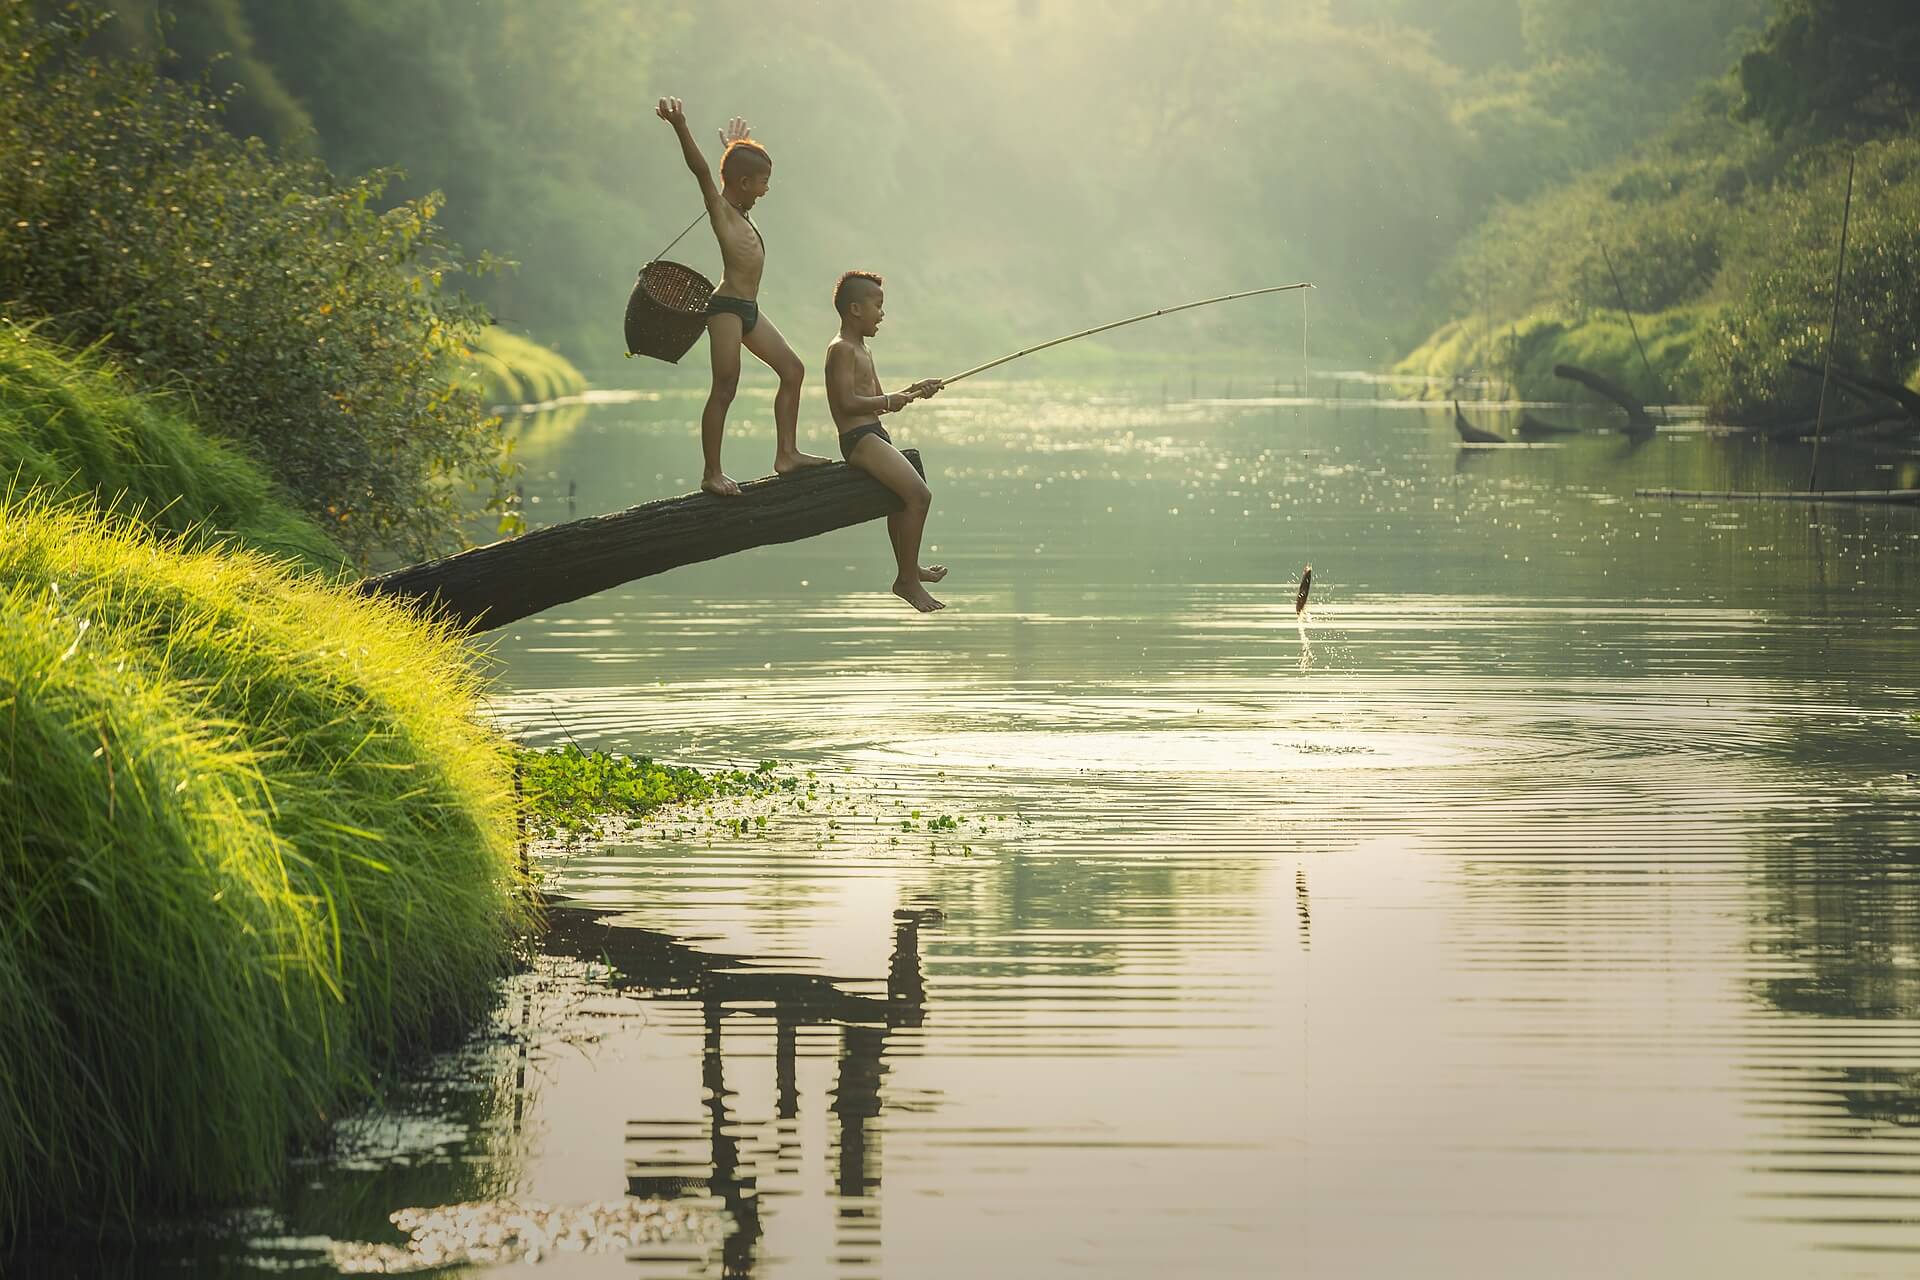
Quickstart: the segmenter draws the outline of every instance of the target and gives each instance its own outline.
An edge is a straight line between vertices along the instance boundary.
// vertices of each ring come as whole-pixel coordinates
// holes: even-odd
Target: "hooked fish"
[[[1312,580],[1312,570],[1311,565],[1307,565],[1302,573],[1295,602],[1296,615],[1302,614],[1307,606]]]

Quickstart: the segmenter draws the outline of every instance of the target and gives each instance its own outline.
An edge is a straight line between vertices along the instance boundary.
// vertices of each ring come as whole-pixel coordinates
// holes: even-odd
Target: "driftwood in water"
[[[806,538],[900,512],[901,501],[871,477],[842,463],[744,483],[738,497],[723,498],[701,492],[644,504],[610,514],[567,522],[364,580],[357,587],[364,594],[400,597],[476,631],[499,627],[554,606],[582,598],[635,579],[756,547]],[[905,450],[907,458],[925,474],[917,450]]]
[[[1714,491],[1664,489],[1635,489],[1635,497],[1699,500],[1742,500],[1825,503],[1920,505],[1920,489],[1789,492]]]
[[[1619,406],[1628,416],[1628,434],[1644,434],[1653,432],[1655,424],[1644,405],[1627,391],[1599,374],[1568,364],[1556,364],[1553,370],[1554,376],[1579,383]]]
[[[1467,443],[1498,444],[1508,443],[1507,437],[1475,426],[1468,421],[1456,400],[1453,404],[1455,429],[1461,440]]]
[[[1835,366],[1831,372],[1832,380],[1858,395],[1877,395],[1893,402],[1911,419],[1920,425],[1920,394],[1900,384],[1888,382]],[[1825,376],[1821,367],[1791,357],[1788,362],[1790,367],[1815,377]]]

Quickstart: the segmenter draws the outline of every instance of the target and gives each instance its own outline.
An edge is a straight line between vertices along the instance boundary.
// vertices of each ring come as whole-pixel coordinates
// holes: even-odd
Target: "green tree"
[[[1741,117],[1763,123],[1776,137],[1801,127],[1818,137],[1897,132],[1909,129],[1920,106],[1920,9],[1909,0],[1787,0],[1756,48],[1740,60],[1739,73],[1743,96]]]
[[[10,315],[44,317],[48,332],[78,344],[102,343],[146,386],[184,389],[205,425],[243,441],[331,534],[363,557],[385,547],[424,550],[449,542],[464,503],[459,486],[481,487],[497,500],[504,478],[497,421],[449,376],[485,313],[442,285],[461,268],[434,221],[434,200],[405,201],[380,212],[381,178],[337,182],[318,161],[276,159],[259,140],[237,140],[197,89],[166,80],[151,57],[97,58],[77,44],[87,30],[44,26],[12,2],[0,11],[0,291]]]

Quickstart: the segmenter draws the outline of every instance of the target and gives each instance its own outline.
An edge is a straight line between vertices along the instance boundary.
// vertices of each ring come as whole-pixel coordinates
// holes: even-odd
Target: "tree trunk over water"
[[[396,596],[476,631],[500,627],[554,606],[589,596],[626,582],[763,545],[793,541],[887,516],[903,509],[897,496],[866,474],[842,463],[744,483],[737,498],[723,498],[701,492],[644,504],[602,516],[571,521],[364,580],[357,585],[362,594]],[[905,450],[906,457],[925,475],[918,450]]]
[[[1567,364],[1558,364],[1552,370],[1556,377],[1577,382],[1616,404],[1628,414],[1629,433],[1651,432],[1655,425],[1643,404],[1623,388],[1597,373]]]

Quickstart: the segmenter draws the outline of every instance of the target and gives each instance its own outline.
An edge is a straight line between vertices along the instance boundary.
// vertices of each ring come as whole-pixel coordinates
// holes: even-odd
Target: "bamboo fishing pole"
[[[1314,289],[1312,283],[1302,282],[1288,285],[1269,287],[1223,295],[1160,309],[1090,328],[1029,347],[976,366],[942,380],[944,386],[1017,359],[1057,345],[1142,321],[1181,311],[1248,297],[1281,292]]]

